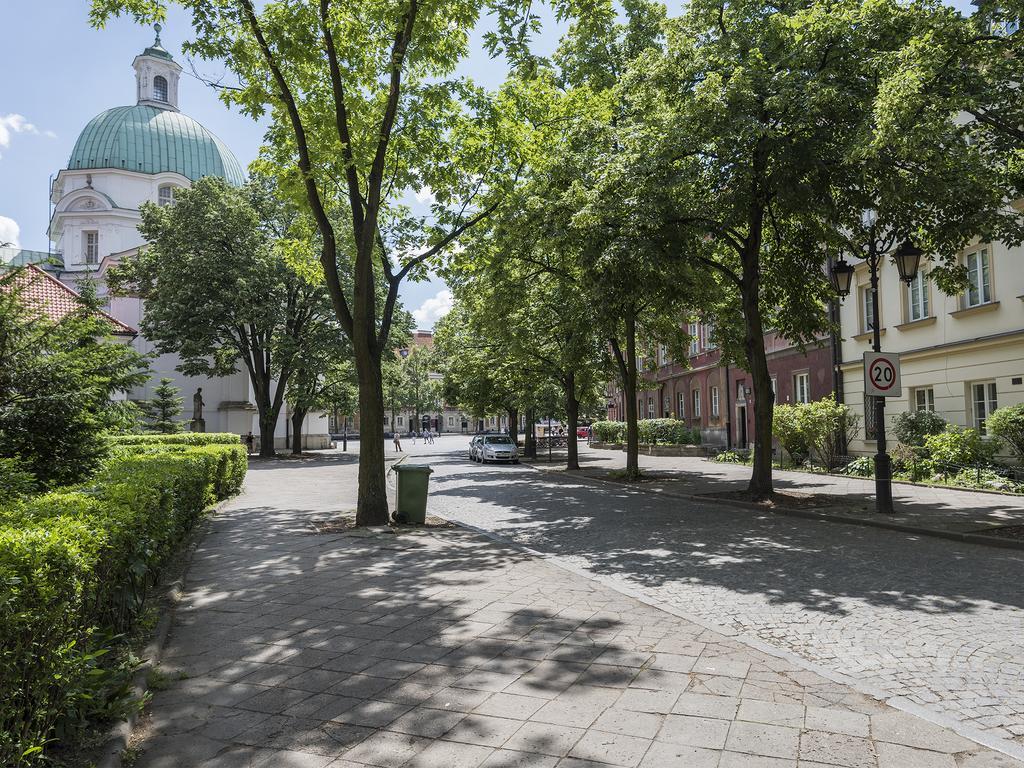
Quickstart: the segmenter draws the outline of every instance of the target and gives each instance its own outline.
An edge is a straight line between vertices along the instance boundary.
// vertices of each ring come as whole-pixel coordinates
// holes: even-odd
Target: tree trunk
[[[508,408],[507,413],[509,422],[508,433],[513,442],[518,446],[519,445],[518,434],[518,410],[515,408]]]
[[[385,481],[383,427],[384,405],[380,363],[362,342],[358,333],[353,343],[356,361],[359,396],[360,427],[359,472],[356,525],[387,525],[389,516]]]
[[[637,386],[636,317],[635,312],[630,311],[625,314],[626,338],[625,373],[623,384],[625,403],[626,429],[626,479],[633,480],[639,478],[640,474],[638,457],[639,449],[637,399]]]
[[[577,438],[579,402],[575,389],[575,373],[569,373],[565,380],[566,409],[567,419],[567,470],[579,470],[578,449]]]
[[[258,419],[260,436],[260,447],[259,456],[262,458],[272,458],[276,456],[275,443],[274,436],[276,424],[276,414],[270,413],[271,409],[268,407],[259,409]]]
[[[525,434],[524,447],[524,457],[527,458],[535,459],[537,454],[536,436],[535,429],[536,420],[535,409],[531,407],[526,409],[526,418],[527,426]]]
[[[756,499],[770,497],[773,492],[773,474],[772,461],[774,396],[764,344],[764,337],[760,304],[759,275],[757,255],[743,258],[742,302],[745,324],[744,344],[748,369],[751,375],[754,393],[754,419],[755,439],[752,472],[748,490]]]
[[[292,432],[292,445],[291,447],[293,455],[302,455],[302,429],[307,412],[307,409],[295,408],[291,416]]]

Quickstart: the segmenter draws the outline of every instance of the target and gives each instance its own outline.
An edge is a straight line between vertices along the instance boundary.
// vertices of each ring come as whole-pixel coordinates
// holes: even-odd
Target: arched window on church
[[[175,186],[171,184],[163,184],[158,189],[158,204],[162,206],[172,204],[175,198]]]
[[[153,80],[153,90],[154,100],[165,102],[168,102],[168,87],[167,80],[162,76],[156,75]]]

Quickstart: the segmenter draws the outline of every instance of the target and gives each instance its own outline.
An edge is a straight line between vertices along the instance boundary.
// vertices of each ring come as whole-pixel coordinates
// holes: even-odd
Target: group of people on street
[[[417,439],[422,438],[425,444],[434,444],[436,435],[433,431],[429,430],[421,432],[413,431],[407,433],[415,446]],[[396,431],[393,435],[393,439],[394,447],[396,452],[402,452],[401,441],[401,437],[400,433]]]

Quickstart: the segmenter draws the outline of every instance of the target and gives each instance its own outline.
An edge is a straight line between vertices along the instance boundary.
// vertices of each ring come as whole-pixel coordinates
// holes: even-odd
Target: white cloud
[[[436,322],[450,312],[453,306],[453,297],[450,289],[443,289],[433,297],[428,299],[417,309],[412,314],[419,328],[432,328]]]
[[[418,203],[432,205],[436,200],[431,188],[425,185],[422,189],[415,191],[414,196]]]
[[[13,134],[23,134],[44,135],[50,138],[55,138],[56,134],[52,131],[41,131],[33,124],[26,119],[23,115],[15,113],[11,113],[6,115],[0,115],[0,149],[7,149],[10,145]]]
[[[19,242],[20,228],[15,220],[5,216],[0,215],[0,246],[9,243],[14,247],[19,247]]]

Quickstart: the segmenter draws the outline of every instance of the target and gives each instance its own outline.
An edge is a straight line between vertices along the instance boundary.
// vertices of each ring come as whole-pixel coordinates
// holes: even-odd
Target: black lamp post
[[[891,479],[892,475],[891,459],[887,453],[885,422],[885,398],[875,396],[876,453],[874,457],[877,512],[888,514],[893,512]],[[864,224],[868,232],[868,242],[867,253],[864,259],[868,266],[871,291],[872,347],[874,352],[880,352],[879,269],[887,248],[877,238],[877,217],[874,211],[865,211]],[[908,285],[915,279],[922,251],[908,239],[903,242],[892,255],[901,280]],[[838,295],[843,298],[849,295],[855,268],[840,257],[833,266],[831,278]]]

